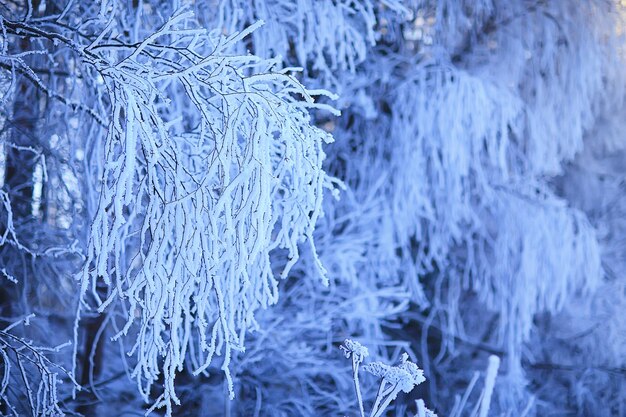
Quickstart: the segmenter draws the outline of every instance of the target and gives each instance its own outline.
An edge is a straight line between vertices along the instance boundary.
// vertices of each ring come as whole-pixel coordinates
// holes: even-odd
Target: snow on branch
[[[322,145],[332,140],[330,135],[310,125],[308,108],[331,109],[317,104],[309,92],[288,72],[275,70],[275,61],[231,52],[237,43],[260,25],[225,38],[198,27],[191,12],[183,9],[123,58],[101,71],[110,94],[112,113],[105,145],[106,162],[100,186],[100,200],[91,228],[87,259],[82,277],[83,303],[92,298],[100,311],[121,301],[129,317],[118,337],[128,337],[135,342],[130,354],[136,356],[137,364],[132,374],[147,401],[151,387],[163,373],[165,389],[152,407],[166,407],[168,416],[179,401],[174,390],[174,376],[182,370],[189,354],[196,374],[205,372],[216,356],[223,356],[221,367],[228,382],[231,398],[235,395],[229,365],[233,351],[243,351],[246,331],[255,327],[254,312],[278,300],[277,274],[285,278],[299,257],[299,245],[307,240],[315,253],[312,237],[313,227],[320,216],[323,191],[330,183],[321,166],[324,156]],[[269,253],[282,250],[289,260],[285,266],[273,266]],[[100,281],[109,287],[105,298],[95,289]],[[318,273],[325,282],[325,272],[318,261]],[[101,50],[110,57],[119,55],[119,51]]]

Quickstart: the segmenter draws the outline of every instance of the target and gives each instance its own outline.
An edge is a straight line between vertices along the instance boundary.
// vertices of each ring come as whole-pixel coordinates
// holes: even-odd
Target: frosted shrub
[[[380,384],[369,417],[381,417],[391,402],[395,400],[399,392],[410,393],[414,387],[425,381],[422,370],[417,367],[418,366],[408,360],[408,354],[403,353],[401,357],[400,362],[397,366],[390,366],[378,361],[369,363],[363,366],[363,370],[381,379]],[[360,343],[347,338],[341,348],[345,354],[346,358],[352,358],[353,379],[354,379],[356,394],[361,416],[364,417],[365,415],[359,380],[359,366],[369,354],[367,348],[363,347]]]

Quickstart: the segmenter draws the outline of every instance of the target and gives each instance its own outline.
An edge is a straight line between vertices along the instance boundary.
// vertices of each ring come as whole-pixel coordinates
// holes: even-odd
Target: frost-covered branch
[[[151,386],[163,372],[166,386],[154,406],[165,406],[169,415],[172,403],[180,403],[173,386],[175,374],[183,369],[188,354],[197,374],[205,371],[217,355],[223,355],[222,369],[228,381],[231,396],[235,396],[229,366],[233,351],[243,351],[246,331],[255,327],[254,310],[274,304],[278,297],[276,273],[270,259],[270,252],[283,251],[289,260],[278,274],[285,278],[299,257],[299,245],[306,240],[313,249],[312,232],[321,211],[323,190],[330,182],[320,166],[324,157],[322,145],[332,139],[328,134],[309,125],[307,109],[319,107],[308,92],[294,77],[275,68],[275,61],[231,53],[232,47],[255,28],[227,37],[209,33],[195,24],[191,12],[182,10],[113,66],[101,70],[112,102],[112,114],[104,150],[106,157],[97,210],[91,228],[88,256],[82,279],[82,294],[93,297],[100,312],[117,300],[127,303],[128,321],[116,338],[137,331],[131,353],[138,357],[133,374],[144,397],[148,400]],[[104,300],[95,288],[100,279],[110,288]],[[321,264],[318,273],[325,279]]]
[[[11,329],[22,322],[16,322],[4,330],[0,330],[0,371],[2,375],[0,383],[0,406],[3,406],[7,416],[12,415],[16,416],[29,414],[34,416],[55,417],[65,415],[61,402],[58,396],[59,385],[62,381],[59,375],[76,384],[69,372],[49,358],[49,354],[59,352],[66,344],[53,348],[38,347],[30,341],[11,333]],[[24,320],[27,325],[30,316]],[[26,400],[27,407],[23,406]]]

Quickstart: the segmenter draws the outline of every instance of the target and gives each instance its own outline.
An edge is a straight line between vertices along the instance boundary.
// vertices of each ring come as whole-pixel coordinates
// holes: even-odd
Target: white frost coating
[[[417,413],[415,417],[437,417],[437,414],[432,411],[426,407],[423,399],[419,399],[417,400],[416,401]]]
[[[493,392],[500,362],[500,358],[492,354],[489,358],[489,362],[485,378],[485,385],[483,394],[481,400],[480,406],[479,417],[487,417],[491,403],[491,399]]]
[[[151,386],[163,372],[165,389],[152,408],[165,406],[170,415],[172,403],[179,404],[174,388],[174,376],[183,369],[188,350],[195,353],[191,359],[196,373],[205,372],[217,354],[223,356],[221,367],[228,382],[231,398],[234,394],[229,366],[233,351],[243,351],[246,331],[255,326],[254,311],[278,301],[277,277],[270,258],[271,251],[284,251],[290,260],[279,274],[285,277],[299,256],[299,244],[312,237],[313,228],[320,214],[323,190],[328,180],[320,165],[324,157],[322,143],[331,141],[330,135],[309,125],[308,107],[317,107],[295,78],[273,72],[274,63],[252,55],[238,56],[230,52],[242,36],[212,37],[197,29],[190,13],[182,10],[118,64],[101,70],[111,94],[112,114],[105,146],[106,159],[97,213],[92,224],[87,263],[82,276],[82,293],[94,295],[100,310],[121,301],[128,312],[127,322],[116,338],[128,336],[135,343],[129,353],[136,356],[138,362],[132,374],[147,401]],[[101,301],[95,285],[100,279],[109,287],[107,298]],[[309,103],[299,103],[290,92],[297,90]],[[154,45],[157,40],[166,41],[175,48]],[[325,274],[319,263],[318,274]]]

